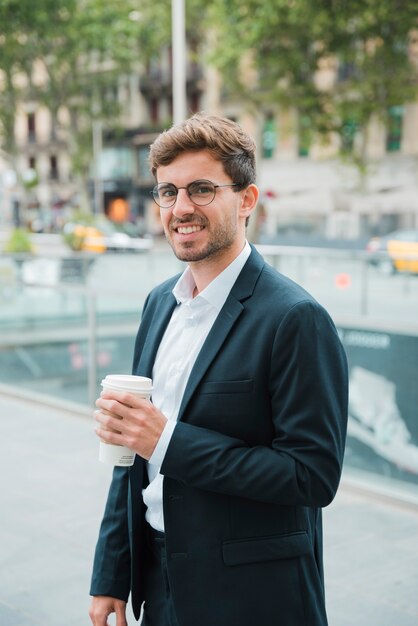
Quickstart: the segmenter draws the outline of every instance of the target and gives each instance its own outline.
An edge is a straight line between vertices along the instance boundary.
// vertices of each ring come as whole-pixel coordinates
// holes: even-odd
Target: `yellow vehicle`
[[[106,247],[103,233],[96,227],[79,223],[68,222],[64,227],[63,234],[64,239],[71,248],[76,251],[85,251],[97,253],[102,253],[106,251]]]
[[[125,223],[115,224],[104,218],[96,218],[94,225],[90,225],[74,222],[67,222],[63,229],[63,237],[67,244],[75,251],[85,251],[97,253],[103,253],[107,251],[114,252],[138,252],[149,249],[152,245],[151,239],[140,235],[138,229],[135,225],[128,222]]]
[[[370,264],[375,265],[384,273],[405,272],[418,274],[418,230],[398,230],[381,237],[374,237],[368,242],[367,249],[371,255],[369,260]]]
[[[96,228],[92,226],[88,226],[77,224],[72,232],[74,236],[80,240],[80,250],[98,253],[102,253],[106,251],[106,246],[104,242],[104,237],[102,232]]]

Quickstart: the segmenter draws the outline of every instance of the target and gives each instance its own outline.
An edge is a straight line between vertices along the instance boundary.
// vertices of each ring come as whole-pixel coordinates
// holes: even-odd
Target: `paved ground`
[[[68,411],[53,409],[0,394],[0,626],[79,626],[90,624],[87,615],[89,601],[88,592],[92,555],[111,470],[97,461],[98,448],[91,419]],[[325,512],[325,555],[329,621],[331,626],[417,626],[418,619],[418,509],[368,496],[350,487],[344,482],[335,501]]]

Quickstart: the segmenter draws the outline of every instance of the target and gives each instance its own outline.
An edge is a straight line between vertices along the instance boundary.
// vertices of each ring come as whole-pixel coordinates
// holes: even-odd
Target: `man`
[[[157,182],[153,195],[159,205],[165,234],[176,256],[189,264],[185,272],[153,290],[147,299],[136,342],[133,373],[154,378],[152,403],[123,393],[103,392],[97,403],[98,436],[107,442],[127,445],[138,453],[133,468],[115,468],[95,555],[90,616],[94,626],[105,626],[108,614],[116,612],[117,626],[126,626],[125,607],[130,592],[137,620],[143,606],[142,626],[323,626],[327,624],[324,599],[321,511],[335,496],[341,473],[347,418],[347,363],[334,326],[325,310],[303,289],[274,270],[245,239],[246,224],[257,203],[258,190],[255,184],[255,145],[236,123],[219,117],[198,114],[159,136],[150,149],[150,163]]]

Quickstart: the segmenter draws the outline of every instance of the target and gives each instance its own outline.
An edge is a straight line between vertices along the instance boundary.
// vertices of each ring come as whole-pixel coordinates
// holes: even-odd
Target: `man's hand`
[[[100,596],[96,596],[92,598],[89,614],[93,626],[108,626],[107,617],[114,612],[116,615],[116,626],[128,626],[126,619],[126,602],[112,597]]]
[[[100,423],[95,432],[101,440],[107,443],[123,445],[133,450],[146,460],[150,458],[165,426],[167,419],[149,400],[137,397],[130,393],[105,390],[96,402],[98,409],[95,413],[95,419]]]

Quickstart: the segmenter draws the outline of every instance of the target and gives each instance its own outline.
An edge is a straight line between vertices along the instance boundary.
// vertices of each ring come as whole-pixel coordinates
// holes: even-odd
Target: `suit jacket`
[[[191,373],[180,408],[179,417],[160,472],[164,475],[163,500],[169,576],[179,623],[183,626],[311,626],[327,625],[324,597],[321,508],[331,503],[340,481],[347,424],[347,368],[345,354],[330,316],[307,292],[268,265],[254,248],[202,347]],[[91,595],[107,595],[127,600],[131,591],[134,614],[139,619],[146,573],[144,511],[141,490],[147,483],[146,465],[139,456],[131,468],[115,468],[96,550]],[[177,276],[153,290],[146,301],[136,342],[133,373],[151,377],[157,349],[176,303],[172,293]]]

